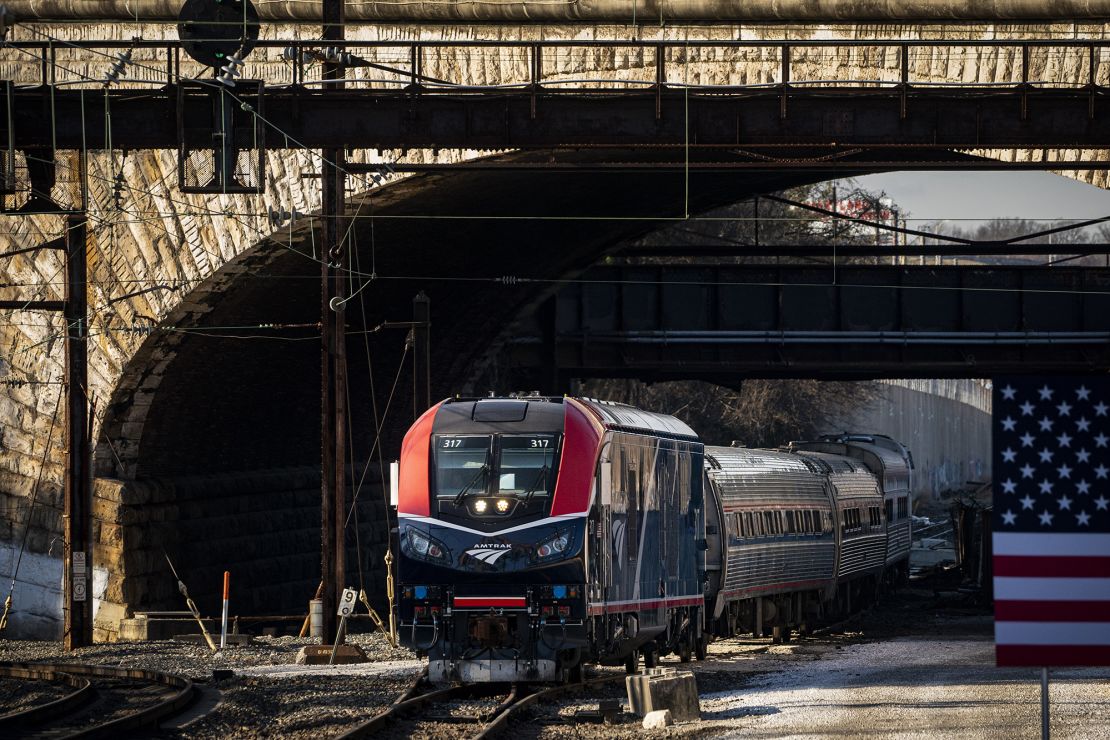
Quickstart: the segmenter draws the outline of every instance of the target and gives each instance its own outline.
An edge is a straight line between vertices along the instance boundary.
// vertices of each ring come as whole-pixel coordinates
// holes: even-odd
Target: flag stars
[[[1034,404],[1027,401],[1020,406],[1021,411],[1023,416],[1031,416],[1035,408]]]
[[[1065,432],[1056,438],[1060,447],[1070,447],[1070,442],[1072,441],[1072,437]]]
[[[1017,483],[1010,479],[1008,479],[1002,483],[1004,494],[1016,494]]]
[[[1056,407],[1060,416],[1070,416],[1070,412],[1073,407],[1065,401],[1064,401],[1059,404]]]
[[[1017,422],[1013,418],[1009,416],[1001,421],[1004,431],[1015,431]]]
[[[1082,448],[1076,453],[1077,461],[1081,463],[1089,463],[1090,453],[1086,448]]]
[[[1020,500],[1023,509],[1032,509],[1035,502],[1031,497],[1027,494],[1024,498]]]
[[[1082,511],[1076,514],[1077,525],[1082,526],[1089,526],[1090,515],[1085,512],[1086,511]]]
[[[1062,510],[1070,510],[1070,506],[1072,501],[1066,494],[1057,500],[1058,507]]]
[[[1016,522],[1017,515],[1012,512],[1012,510],[1009,510],[1003,514],[1004,524],[1013,526]]]
[[[1023,447],[1031,447],[1035,441],[1035,437],[1031,434],[1027,432],[1020,438]]]
[[[1110,501],[1104,496],[1106,495],[1102,495],[1097,499],[1094,502],[1098,510],[1108,510],[1108,506],[1110,506]]]
[[[1042,494],[1050,494],[1054,486],[1052,482],[1044,478],[1039,485],[1040,490]]]
[[[1038,391],[1041,400],[1050,400],[1052,397],[1054,392],[1047,384]]]
[[[1078,399],[1084,401],[1088,400],[1091,392],[1085,385],[1079,387],[1076,391]]]
[[[1100,464],[1094,471],[1097,479],[1106,479],[1110,475],[1110,471],[1105,464]]]
[[[1088,495],[1090,488],[1090,484],[1085,480],[1081,480],[1076,484],[1077,492],[1082,495]]]
[[[1041,462],[1047,463],[1052,461],[1054,454],[1049,448],[1043,448],[1038,454]]]
[[[1076,423],[1078,431],[1083,432],[1088,432],[1090,427],[1091,422],[1084,416],[1079,418]]]
[[[1032,466],[1027,463],[1027,464],[1020,469],[1023,478],[1032,478],[1035,470]]]
[[[1040,522],[1042,526],[1050,526],[1055,515],[1046,510],[1039,515]]]
[[[1014,400],[1016,393],[1016,389],[1010,385],[1008,385],[1004,388],[1000,390],[1005,400]]]
[[[1046,416],[1039,421],[1039,426],[1041,431],[1051,431],[1054,424],[1054,422]]]
[[[1012,448],[1008,448],[1001,453],[1003,457],[1005,462],[1015,462],[1017,453]]]
[[[1094,438],[1095,443],[1097,447],[1102,448],[1107,447],[1108,442],[1110,440],[1105,433],[1101,433]]]
[[[1105,402],[1101,402],[1094,407],[1096,416],[1107,416],[1110,409]]]
[[[1070,479],[1070,475],[1073,470],[1067,465],[1065,464],[1057,468],[1058,477],[1062,479],[1066,478]]]

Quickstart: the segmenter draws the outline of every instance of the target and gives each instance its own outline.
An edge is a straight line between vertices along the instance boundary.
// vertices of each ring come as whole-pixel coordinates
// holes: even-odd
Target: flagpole
[[[1048,667],[1043,667],[1041,677],[1041,702],[1042,728],[1042,740],[1049,740],[1049,705],[1048,682]]]

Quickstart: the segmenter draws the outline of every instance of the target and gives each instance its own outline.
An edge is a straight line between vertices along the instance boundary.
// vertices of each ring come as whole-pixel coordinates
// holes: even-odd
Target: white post
[[[229,583],[230,575],[229,571],[225,571],[223,582],[223,599],[222,608],[220,649],[226,648],[226,642],[228,627],[229,605]]]

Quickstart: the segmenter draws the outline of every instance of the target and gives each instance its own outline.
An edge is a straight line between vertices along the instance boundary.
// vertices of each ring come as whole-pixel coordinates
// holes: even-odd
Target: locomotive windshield
[[[435,485],[435,499],[440,516],[455,517],[479,524],[496,525],[496,520],[530,518],[544,515],[549,506],[557,475],[560,435],[553,433],[533,433],[529,434],[433,435]]]
[[[471,435],[465,436],[451,435],[436,438],[436,498],[454,498],[465,494],[470,491],[485,493],[488,487],[492,439],[491,435]]]
[[[554,435],[525,435],[517,436],[501,435],[500,440],[500,449],[498,471],[498,493],[508,495],[537,496],[546,496],[552,491],[555,478],[554,462],[556,449],[556,439]]]

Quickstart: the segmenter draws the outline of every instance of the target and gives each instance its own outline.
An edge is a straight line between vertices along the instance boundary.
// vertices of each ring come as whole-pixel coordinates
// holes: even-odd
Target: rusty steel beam
[[[672,3],[635,0],[527,0],[511,3],[475,3],[468,0],[432,0],[408,4],[385,0],[363,0],[346,3],[346,23],[418,22],[433,23],[600,23],[640,24],[721,22],[904,23],[967,21],[1095,21],[1110,18],[1110,0],[894,0],[880,3],[861,0],[784,0],[740,3],[705,0]],[[6,4],[18,19],[29,21],[115,21],[176,22],[180,9],[180,0],[128,0],[122,3],[105,0],[8,0]],[[326,16],[319,4],[297,0],[274,0],[256,4],[262,20],[319,24]]]
[[[483,92],[347,90],[314,91],[296,86],[266,90],[267,147],[276,148],[454,148],[485,149],[662,147],[700,149],[794,149],[815,147],[941,149],[1110,148],[1110,97],[1104,91],[955,88],[915,88],[908,92],[903,116],[901,92],[871,88],[728,90],[687,93],[683,90],[539,92],[489,90]],[[18,88],[13,94],[12,135],[16,148],[55,146],[60,149],[96,148],[105,141],[106,101],[110,104],[113,147],[133,149],[178,148],[178,117],[184,122],[185,146],[196,148],[211,146],[210,100],[185,95],[179,111],[176,87],[155,90],[117,89],[90,96],[72,88]],[[1045,162],[1040,169],[1067,169],[1067,162]],[[770,155],[766,163],[771,170],[783,166]],[[826,167],[828,159],[817,158],[807,166]],[[781,116],[782,94],[787,94],[787,116]],[[7,137],[7,122],[0,118],[0,137]]]

